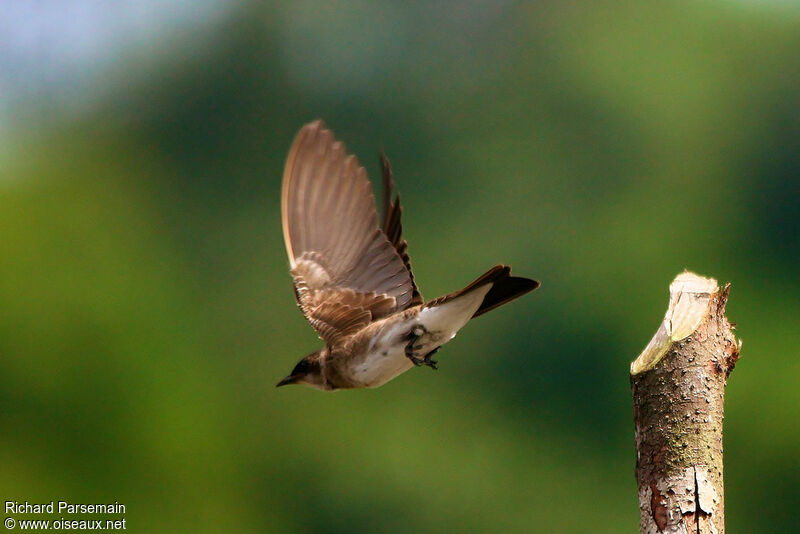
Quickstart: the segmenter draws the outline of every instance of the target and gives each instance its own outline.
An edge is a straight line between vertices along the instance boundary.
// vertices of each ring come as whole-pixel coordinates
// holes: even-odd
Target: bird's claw
[[[405,348],[405,354],[415,366],[428,366],[434,370],[438,370],[438,362],[430,357],[437,352],[439,347],[436,348],[426,354],[421,359],[417,355],[419,350],[423,348],[423,345],[415,345],[415,343],[420,337],[426,333],[423,327],[419,326],[409,333],[409,341]]]
[[[422,365],[423,365],[423,359],[421,359],[411,354],[406,353],[407,358],[416,366],[418,367]]]
[[[438,361],[432,359],[431,356],[434,353],[439,349],[437,348],[432,351],[425,356],[422,361],[422,364],[426,365],[430,367],[434,370],[438,370]]]
[[[418,367],[421,366],[428,366],[434,370],[438,369],[438,360],[433,360],[429,355],[436,351],[431,352],[422,358],[417,357],[412,354],[405,354],[413,364]]]

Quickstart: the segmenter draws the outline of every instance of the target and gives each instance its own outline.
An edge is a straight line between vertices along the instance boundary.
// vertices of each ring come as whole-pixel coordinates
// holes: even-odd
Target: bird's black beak
[[[294,375],[290,375],[284,378],[276,384],[276,387],[279,387],[287,385],[296,383],[297,377],[293,376]]]

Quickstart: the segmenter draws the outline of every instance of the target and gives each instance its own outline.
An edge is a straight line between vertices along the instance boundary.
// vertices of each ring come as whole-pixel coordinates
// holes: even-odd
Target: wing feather
[[[401,222],[402,208],[399,195],[394,193],[395,186],[391,166],[387,156],[382,151],[379,156],[381,166],[383,183],[383,212],[384,216],[383,231],[401,258],[411,281],[411,298],[408,307],[423,303],[423,298],[419,291],[414,279],[409,256],[407,252],[408,245],[406,240],[402,238],[402,226]]]
[[[283,177],[282,198],[282,220],[284,237],[294,280],[298,304],[309,321],[327,343],[338,342],[372,321],[408,307],[416,290],[406,261],[379,226],[373,191],[365,171],[358,162],[319,120],[302,128],[296,137],[288,155]]]

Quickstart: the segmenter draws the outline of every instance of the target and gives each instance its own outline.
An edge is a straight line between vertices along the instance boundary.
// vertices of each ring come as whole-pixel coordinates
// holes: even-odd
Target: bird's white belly
[[[353,378],[367,387],[378,387],[415,366],[405,353],[409,332],[419,327],[422,334],[415,342],[415,352],[419,355],[423,356],[451,340],[473,315],[491,286],[484,287],[480,288],[469,294],[439,306],[422,309],[419,314],[405,321],[391,323],[373,339],[363,360],[353,368]]]
[[[378,334],[370,344],[367,352],[362,361],[353,368],[353,378],[367,387],[377,387],[396,377],[411,368],[413,364],[405,354],[405,347],[408,341],[406,336],[416,323],[412,320],[394,323]]]
[[[354,378],[367,387],[378,387],[413,367],[413,364],[404,352],[404,346],[398,345],[397,347],[386,351],[372,351],[368,353],[362,362],[354,368]]]

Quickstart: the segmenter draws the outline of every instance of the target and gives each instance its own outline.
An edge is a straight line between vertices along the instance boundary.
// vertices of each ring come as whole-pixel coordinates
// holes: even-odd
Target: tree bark
[[[642,534],[672,533],[724,534],[723,447],[724,388],[738,358],[741,344],[733,335],[733,327],[724,315],[730,284],[721,289],[715,280],[684,272],[676,277],[670,287],[670,303],[662,324],[646,348],[631,365],[631,382],[633,395],[637,454],[636,473],[639,491],[640,529]]]

